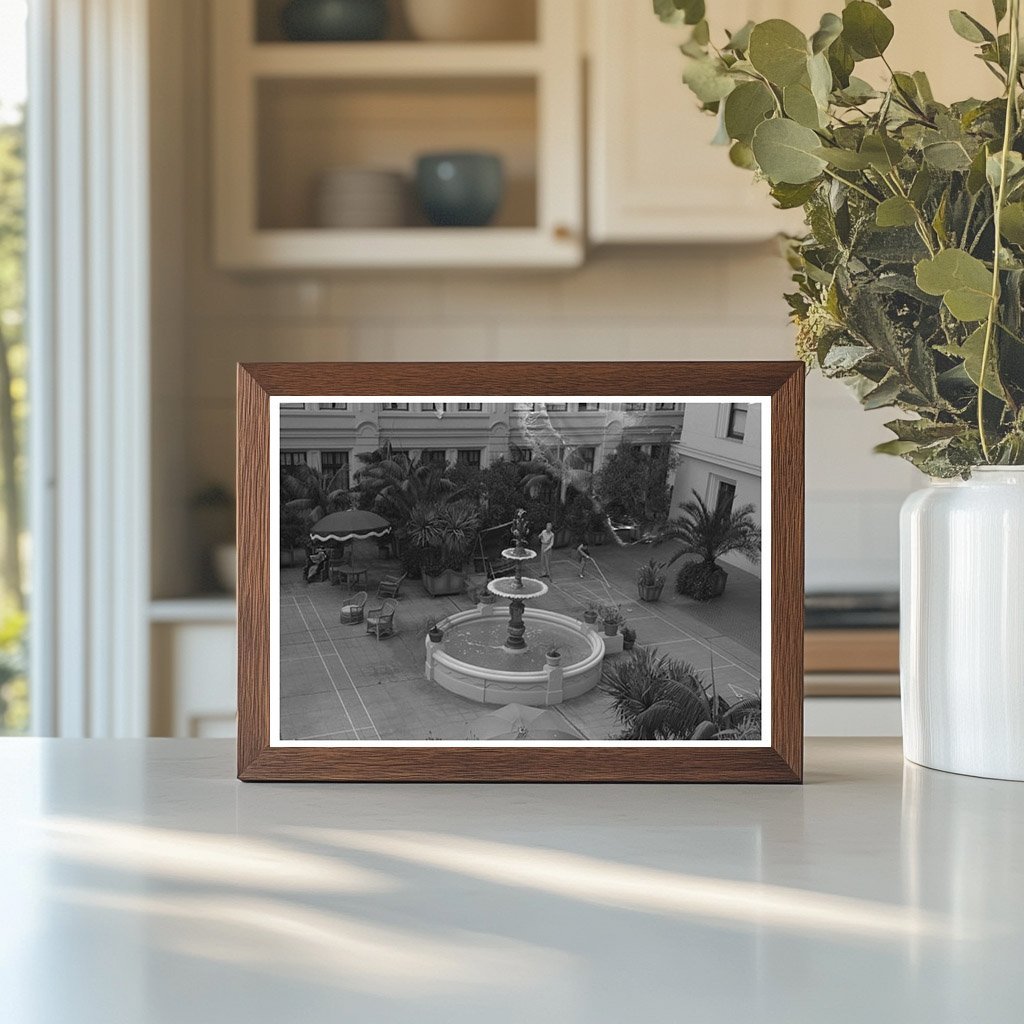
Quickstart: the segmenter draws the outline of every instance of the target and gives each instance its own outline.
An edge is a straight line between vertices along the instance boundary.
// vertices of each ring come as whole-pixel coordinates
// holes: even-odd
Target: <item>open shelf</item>
[[[528,0],[536,22],[531,39],[490,43],[426,43],[403,38],[367,43],[297,43],[280,41],[278,0],[220,0],[212,7],[214,106],[213,122],[215,255],[219,267],[236,270],[401,267],[571,267],[582,263],[584,244],[582,204],[582,79],[577,8],[563,0]],[[494,153],[502,159],[506,191],[499,211],[489,226],[469,229],[431,227],[419,209],[413,186],[417,157],[447,151]],[[355,230],[321,226],[316,198],[325,173],[354,168],[400,173],[405,178],[410,201],[402,217],[389,208],[379,221],[402,225]]]

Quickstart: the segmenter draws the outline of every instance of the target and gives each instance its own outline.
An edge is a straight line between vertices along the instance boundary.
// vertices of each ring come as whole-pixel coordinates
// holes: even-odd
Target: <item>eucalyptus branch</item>
[[[881,201],[865,189],[855,183],[836,174],[827,167],[824,170],[825,175],[855,191],[862,195],[872,202],[877,206]]]
[[[1001,263],[1002,217],[1006,197],[1009,156],[1012,145],[1014,124],[1017,114],[1017,90],[1019,81],[1020,55],[1020,0],[1010,0],[1009,16],[1010,56],[1006,100],[1006,108],[998,189],[995,199],[993,272],[989,311],[986,323],[978,386],[978,415],[979,435],[983,453],[987,462],[991,463],[992,455],[984,419],[985,384],[992,352],[993,339],[999,308]]]

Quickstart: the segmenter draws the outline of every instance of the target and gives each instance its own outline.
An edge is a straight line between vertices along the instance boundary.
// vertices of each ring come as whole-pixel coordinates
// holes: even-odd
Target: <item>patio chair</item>
[[[369,595],[365,591],[361,591],[348,599],[341,609],[339,621],[343,624],[348,624],[352,625],[361,623],[364,618],[364,607]]]
[[[404,573],[399,576],[387,574],[383,576],[378,585],[376,596],[379,598],[398,598],[401,585],[409,573]]]
[[[367,633],[375,635],[378,640],[394,634],[394,619],[397,608],[397,602],[388,598],[381,606],[367,609],[365,620]]]

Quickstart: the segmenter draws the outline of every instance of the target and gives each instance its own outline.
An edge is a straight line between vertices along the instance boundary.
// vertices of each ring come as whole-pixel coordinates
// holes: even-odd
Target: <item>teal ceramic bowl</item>
[[[281,12],[281,23],[285,38],[294,41],[366,41],[382,39],[386,31],[388,20],[387,0],[291,0]]]
[[[501,158],[493,154],[477,152],[449,152],[422,155],[417,162],[416,189],[423,210],[432,225],[450,227],[481,227],[490,223],[498,212],[505,193],[504,170]]]

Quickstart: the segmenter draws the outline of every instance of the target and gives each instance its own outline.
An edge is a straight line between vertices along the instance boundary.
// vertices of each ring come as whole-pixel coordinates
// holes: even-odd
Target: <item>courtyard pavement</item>
[[[427,622],[474,606],[467,595],[430,598],[417,580],[403,582],[396,619],[396,636],[378,641],[364,627],[339,624],[339,611],[349,593],[346,585],[304,584],[300,568],[281,568],[281,739],[286,740],[463,740],[473,738],[473,722],[496,708],[456,696],[424,678],[424,639]],[[567,549],[554,551],[549,594],[530,605],[580,617],[588,600],[620,604],[628,624],[637,631],[637,644],[692,664],[707,680],[712,664],[719,692],[729,701],[760,694],[760,580],[732,567],[723,597],[703,604],[675,594],[673,585],[678,563],[671,568],[662,598],[658,603],[639,603],[634,578],[636,566],[651,557],[665,561],[675,549],[671,542],[660,547],[604,545],[591,548],[604,579],[590,568],[582,581]],[[567,730],[589,739],[617,739],[620,729],[607,697],[597,688],[554,709],[568,724]],[[378,562],[370,564],[368,607],[378,602],[373,595],[381,574],[395,569],[396,563]],[[620,654],[606,658],[606,663],[628,656]],[[484,582],[481,576],[470,578],[470,584]]]

